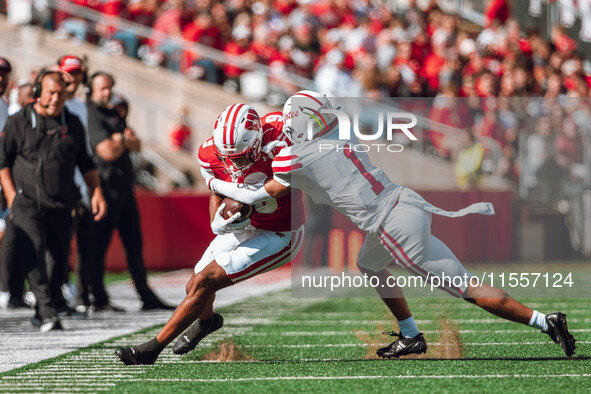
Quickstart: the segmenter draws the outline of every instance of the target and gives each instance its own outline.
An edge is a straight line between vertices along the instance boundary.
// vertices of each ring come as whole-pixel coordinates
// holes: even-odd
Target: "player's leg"
[[[194,272],[186,286],[186,297],[179,305],[168,322],[158,335],[159,338],[155,338],[148,342],[133,348],[119,348],[116,353],[123,362],[127,364],[138,364],[151,363],[155,362],[161,350],[185,329],[187,328],[201,316],[213,311],[213,293],[208,297],[204,296],[200,306],[202,310],[195,313],[191,313],[191,303],[196,301],[195,297],[198,293],[201,279],[204,275],[213,270],[220,276],[219,266],[215,261],[215,256],[235,249],[239,242],[234,234],[219,235],[212,241],[195,267]],[[144,359],[138,359],[137,353],[141,354],[146,353],[149,355]],[[187,336],[187,342],[191,342],[187,331],[183,336]],[[200,320],[195,325],[200,326]],[[176,336],[170,337],[177,331]],[[215,265],[215,267],[209,267],[209,265]]]
[[[156,337],[162,346],[166,346],[179,335],[208,310],[212,310],[213,296],[218,290],[233,285],[224,269],[215,261],[208,264],[200,273],[195,274],[191,282],[191,287],[186,297],[176,309],[172,316],[160,332]]]
[[[214,332],[223,326],[223,318],[220,314],[214,313],[213,303],[216,297],[214,293],[207,301],[203,310],[191,327],[180,337],[173,347],[173,351],[178,354],[183,354],[193,350],[198,343],[206,336]],[[191,293],[197,284],[200,273],[210,264],[216,261],[216,256],[220,256],[225,253],[233,252],[238,246],[241,241],[255,233],[249,233],[245,235],[231,234],[230,233],[217,236],[208,247],[194,269],[194,273],[188,282],[186,288],[187,296]],[[225,262],[227,258],[225,256],[220,258]]]
[[[474,283],[468,281],[465,286],[463,298],[470,302],[499,317],[536,328],[548,334],[554,342],[560,344],[568,357],[575,353],[575,339],[568,331],[566,316],[559,312],[547,315],[531,309],[511,297],[503,290],[486,284]],[[437,264],[448,267],[452,265],[457,266],[456,275],[461,274],[462,265],[445,244],[432,235],[427,253],[429,260]]]
[[[476,286],[470,286],[470,278],[474,276],[466,270],[453,253],[441,240],[431,234],[430,239],[425,248],[425,254],[426,258],[421,267],[434,276],[442,277],[443,273],[450,278],[462,278],[460,287],[451,287],[458,290],[462,297],[466,300],[476,305],[497,316],[513,321],[527,325],[531,318],[533,311],[517,301],[513,299],[503,290],[484,284]],[[457,280],[456,284],[461,281]]]
[[[121,348],[117,349],[116,354],[126,365],[149,364],[153,364],[156,360],[163,349],[186,329],[190,327],[193,322],[204,313],[207,308],[211,308],[212,297],[216,291],[232,285],[232,281],[228,277],[226,273],[217,262],[213,261],[204,268],[200,273],[194,274],[190,281],[191,283],[188,293],[184,300],[178,306],[169,320],[155,338],[143,344],[129,348]]]
[[[265,232],[252,232],[236,234],[226,234],[219,236],[212,242],[195,268],[195,273],[187,285],[187,296],[177,308],[171,318],[156,337],[150,341],[132,348],[119,348],[116,353],[125,364],[153,364],[164,347],[199,317],[205,317],[212,306],[214,293],[220,289],[288,263],[291,257],[292,246],[299,250],[303,236],[303,227],[298,231],[285,233]],[[220,315],[214,313],[208,320],[198,320],[180,337],[173,349],[178,354],[183,354],[193,349],[201,339],[221,326],[223,322]],[[220,325],[212,330],[210,325]]]
[[[279,267],[290,261],[292,256],[298,253],[303,240],[303,227],[297,231],[280,233],[272,232],[262,232],[233,234],[225,235],[226,239],[221,238],[214,241],[195,268],[196,273],[213,258],[223,267],[233,284],[250,278],[262,273]],[[184,354],[194,349],[197,344],[206,336],[223,326],[223,319],[221,315],[213,312],[213,297],[210,309],[206,308],[198,320],[178,339],[172,350],[177,354]],[[233,246],[231,251],[224,250],[229,245]]]
[[[202,320],[201,321],[210,319],[214,314],[214,308],[213,306],[216,296],[214,293],[210,298],[198,319],[198,320]]]
[[[555,342],[560,344],[569,356],[574,353],[574,339],[568,332],[565,315],[558,313],[547,316],[534,311],[508,296],[504,291],[487,285],[479,286],[470,286],[473,275],[465,269],[456,257],[446,245],[430,233],[430,214],[419,208],[402,202],[393,210],[393,214],[388,217],[386,224],[387,228],[382,228],[381,237],[383,243],[389,249],[408,270],[433,283],[437,282],[438,287],[454,296],[463,298],[502,318],[532,326],[548,333]]]
[[[173,348],[173,352],[177,354],[184,354],[194,349],[200,342],[204,338],[210,334],[220,329],[223,325],[223,317],[219,313],[215,313],[213,305],[215,298],[215,292],[205,304],[205,305],[201,313],[196,320],[182,336],[178,339]],[[197,274],[193,276],[197,279]]]
[[[358,256],[357,263],[358,267],[362,273],[379,278],[379,283],[375,288],[376,291],[390,310],[399,321],[404,320],[412,316],[409,308],[401,288],[397,286],[392,286],[394,279],[386,268],[394,259],[384,248],[381,244],[379,238],[374,234],[367,234]]]
[[[404,296],[402,289],[397,286],[392,286],[392,279],[393,277],[387,269],[383,269],[377,272],[373,272],[360,267],[361,272],[379,279],[378,285],[375,289],[382,300],[399,322],[411,318],[412,314]],[[393,287],[388,288],[388,284]]]
[[[419,331],[415,321],[411,313],[401,288],[395,285],[395,279],[385,267],[393,260],[392,255],[382,246],[378,237],[373,234],[367,234],[359,254],[357,262],[361,272],[379,279],[379,282],[375,289],[382,300],[396,318],[398,322],[400,330],[400,334],[391,334],[401,337],[386,347],[378,349],[377,354],[381,357],[398,357],[409,354],[418,353],[424,353],[427,348],[427,343],[423,336]]]

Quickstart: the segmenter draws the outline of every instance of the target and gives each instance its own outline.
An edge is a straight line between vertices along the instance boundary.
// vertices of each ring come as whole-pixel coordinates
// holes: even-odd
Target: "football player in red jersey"
[[[192,350],[204,337],[223,326],[223,317],[213,311],[213,305],[216,291],[286,264],[297,254],[303,241],[304,231],[303,203],[300,191],[292,190],[273,200],[257,204],[251,217],[239,222],[240,212],[227,219],[222,217],[225,205],[221,203],[224,196],[212,194],[210,204],[211,227],[216,236],[196,265],[193,274],[186,287],[187,295],[155,338],[137,346],[117,349],[116,354],[126,365],[143,364],[153,364],[163,349],[186,329],[189,328],[174,345],[173,350],[176,354],[184,354]],[[204,142],[199,150],[198,156],[206,182],[214,178],[225,181],[243,184],[247,187],[262,182],[273,175],[272,161],[276,154],[289,143],[282,132],[283,124],[281,112],[268,114],[261,119],[253,108],[245,104],[235,104],[226,108],[216,120],[213,137]]]

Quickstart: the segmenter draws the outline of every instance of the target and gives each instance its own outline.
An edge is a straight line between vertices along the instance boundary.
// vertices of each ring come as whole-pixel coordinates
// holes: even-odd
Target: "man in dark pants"
[[[28,275],[29,284],[37,300],[34,324],[37,320],[43,332],[62,328],[56,312],[57,295],[61,290],[61,280],[50,281],[49,277],[61,279],[66,266],[72,217],[71,212],[80,195],[73,181],[75,167],[79,168],[88,187],[95,221],[105,217],[107,206],[100,187],[98,175],[93,162],[85,148],[84,131],[79,119],[64,108],[65,90],[70,77],[56,69],[40,73],[35,86],[35,102],[27,105],[18,113],[10,117],[0,137],[0,181],[13,215],[7,224],[14,233],[17,248],[15,258],[22,262]],[[52,272],[48,273],[45,258],[46,249],[50,252],[54,261]]]
[[[142,310],[165,309],[175,309],[160,300],[147,284],[147,275],[142,253],[142,239],[139,214],[133,191],[135,172],[128,152],[138,152],[142,144],[118,113],[109,106],[115,81],[110,74],[103,72],[96,72],[89,78],[87,96],[89,139],[95,154],[94,158],[104,190],[106,200],[111,208],[103,221],[95,223],[92,231],[93,243],[92,267],[93,293],[95,297],[95,311],[120,309],[109,304],[109,300],[103,284],[105,256],[114,229],[118,229],[126,254],[129,270],[138,293],[143,303]]]
[[[17,308],[25,308],[29,306],[23,302],[24,284],[26,275],[23,271],[21,266],[15,259],[2,257],[0,260],[0,295],[8,297],[7,304],[2,306],[10,309]],[[6,102],[3,97],[7,90],[10,74],[12,70],[10,64],[7,59],[0,57],[0,131],[4,129],[5,124],[8,118],[8,107]],[[14,251],[16,247],[14,243],[14,235],[8,228],[7,231],[3,230],[2,245],[8,250],[7,255]],[[4,195],[2,198],[2,216],[6,216],[6,203]]]

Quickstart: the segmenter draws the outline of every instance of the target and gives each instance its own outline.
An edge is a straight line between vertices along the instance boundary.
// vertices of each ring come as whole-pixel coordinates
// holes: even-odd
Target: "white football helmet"
[[[213,140],[217,155],[227,169],[236,170],[244,170],[255,162],[260,156],[262,140],[262,130],[260,118],[258,114],[253,108],[246,104],[239,103],[227,107],[218,117],[214,125]]]
[[[284,133],[292,143],[299,143],[317,138],[328,133],[336,128],[337,124],[337,117],[333,114],[323,114],[320,110],[327,109],[334,109],[326,96],[314,91],[304,90],[296,93],[289,98],[284,105],[283,112],[284,125],[283,130]],[[308,130],[310,123],[311,131]]]

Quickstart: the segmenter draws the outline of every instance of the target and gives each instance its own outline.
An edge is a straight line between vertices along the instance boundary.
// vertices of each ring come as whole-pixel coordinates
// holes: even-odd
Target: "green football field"
[[[113,353],[117,347],[137,344],[154,336],[160,327],[155,327],[0,375],[0,392],[44,391],[177,392],[270,392],[293,391],[332,392],[417,392],[425,390],[442,392],[509,391],[526,392],[591,391],[591,310],[588,300],[521,300],[544,312],[562,311],[568,314],[569,328],[578,340],[576,357],[567,360],[559,346],[551,342],[548,336],[528,327],[498,319],[462,300],[448,299],[411,299],[409,303],[419,326],[429,343],[429,351],[420,357],[388,360],[376,359],[375,349],[392,341],[383,331],[397,329],[380,299],[291,299],[289,290],[249,300],[220,310],[225,319],[224,328],[204,340],[195,351],[184,356],[173,355],[170,345],[153,366],[123,366]]]

